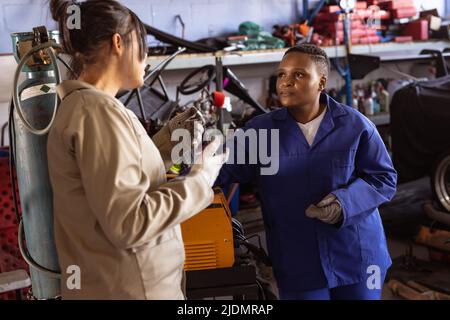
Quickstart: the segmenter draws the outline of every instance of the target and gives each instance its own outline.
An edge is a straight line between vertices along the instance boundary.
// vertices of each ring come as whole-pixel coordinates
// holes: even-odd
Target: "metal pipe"
[[[351,44],[350,23],[351,23],[350,18],[350,11],[346,10],[344,12],[344,17],[343,21],[344,27],[344,40],[346,52],[346,66],[347,64],[345,76],[346,98],[346,103],[348,106],[352,106],[353,100],[352,85],[352,81],[350,69],[350,65],[348,61],[348,56],[351,52]]]
[[[223,67],[222,58],[219,54],[216,57],[216,91],[221,92],[223,92]],[[220,130],[223,134],[223,108],[221,107],[216,110],[218,118],[217,125],[218,130]]]
[[[308,20],[309,16],[309,0],[303,0],[303,16],[305,20]]]

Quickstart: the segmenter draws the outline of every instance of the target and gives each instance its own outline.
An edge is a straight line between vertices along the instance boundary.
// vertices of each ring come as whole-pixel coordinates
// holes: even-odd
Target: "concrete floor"
[[[387,237],[388,250],[392,259],[398,258],[405,254],[406,250],[410,247],[411,241],[404,240]],[[424,260],[428,260],[428,252],[425,247],[413,244],[413,248],[414,256],[419,259]],[[397,300],[402,298],[394,295],[385,283],[382,292],[382,300]],[[257,233],[261,238],[262,244],[263,242],[263,247],[267,250],[265,247],[265,234],[263,230]],[[276,287],[277,289],[276,283],[273,278],[271,281],[273,289],[277,292]],[[250,240],[256,245],[258,243],[254,240]]]
[[[392,260],[393,259],[403,256],[411,243],[410,241],[395,239],[387,237],[387,241],[389,252]],[[428,261],[428,251],[425,247],[413,244],[413,252],[415,257],[419,259]],[[402,298],[395,296],[385,283],[384,287],[383,285],[382,298],[384,300],[397,300]]]

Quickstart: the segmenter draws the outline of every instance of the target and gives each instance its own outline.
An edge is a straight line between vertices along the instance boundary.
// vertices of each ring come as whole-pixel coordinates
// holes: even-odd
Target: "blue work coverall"
[[[365,282],[376,267],[384,274],[391,264],[382,223],[378,209],[381,204],[389,201],[395,195],[397,175],[385,146],[374,124],[356,110],[337,102],[323,92],[319,100],[327,105],[326,112],[311,147],[307,142],[297,123],[285,107],[281,109],[253,118],[244,128],[244,133],[251,129],[268,129],[269,136],[272,129],[279,129],[279,168],[277,173],[272,175],[261,175],[261,168],[269,166],[258,161],[252,164],[235,164],[237,151],[221,169],[216,185],[253,182],[258,186],[266,232],[267,247],[273,266],[274,274],[280,291],[292,293],[323,288],[332,288]],[[310,204],[315,204],[332,192],[340,202],[343,212],[343,220],[336,225],[329,225],[319,220],[306,217],[305,210]],[[270,153],[273,149],[271,139],[263,139],[258,135],[258,149],[264,144]],[[242,147],[248,160],[250,147],[248,138]]]

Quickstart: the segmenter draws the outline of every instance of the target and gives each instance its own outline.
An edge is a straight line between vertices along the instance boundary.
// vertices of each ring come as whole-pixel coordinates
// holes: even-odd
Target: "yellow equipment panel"
[[[185,270],[196,270],[220,268],[231,267],[234,263],[234,252],[231,213],[225,197],[220,188],[216,188],[213,203],[207,208],[198,214],[181,224],[185,250]]]

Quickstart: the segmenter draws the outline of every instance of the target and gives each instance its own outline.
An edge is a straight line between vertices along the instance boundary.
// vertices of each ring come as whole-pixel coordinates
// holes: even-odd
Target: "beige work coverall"
[[[48,165],[54,200],[54,228],[57,251],[62,274],[61,291],[62,299],[184,299],[182,280],[183,276],[184,252],[180,224],[208,206],[213,201],[213,192],[204,178],[198,173],[167,183],[165,174],[170,158],[171,145],[169,129],[165,128],[151,140],[135,115],[124,107],[120,101],[88,84],[77,80],[67,80],[57,87],[57,92],[62,101],[48,137]],[[73,270],[70,266],[79,267],[81,288],[77,288]]]

